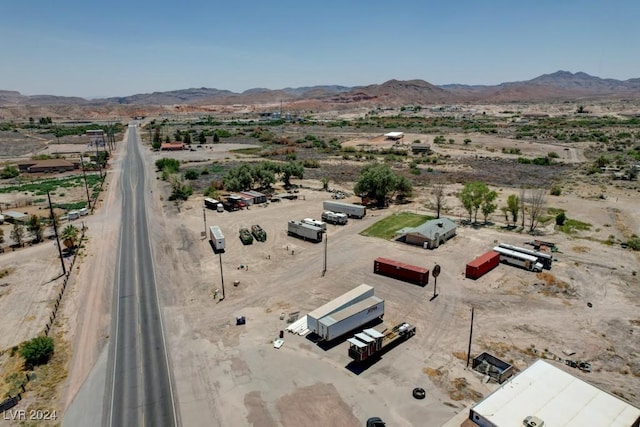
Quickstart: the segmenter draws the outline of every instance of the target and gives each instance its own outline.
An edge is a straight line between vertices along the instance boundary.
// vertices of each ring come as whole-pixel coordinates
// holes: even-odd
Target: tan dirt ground
[[[466,354],[471,306],[476,310],[472,354],[489,351],[522,369],[540,355],[566,357],[562,351],[575,351],[574,358],[591,361],[595,370],[589,375],[555,362],[575,375],[640,405],[640,395],[635,387],[640,370],[640,357],[634,345],[640,332],[638,309],[638,254],[596,241],[612,234],[620,238],[640,233],[636,191],[607,187],[607,199],[598,198],[602,188],[585,182],[575,182],[567,193],[549,200],[549,205],[567,209],[569,216],[592,224],[592,231],[569,237],[546,227],[544,239],[556,241],[560,250],[549,277],[502,265],[475,282],[464,278],[464,265],[499,242],[521,244],[531,239],[530,235],[502,229],[500,213],[491,218],[498,225],[487,227],[458,227],[458,236],[433,252],[397,242],[359,236],[359,232],[392,212],[406,210],[431,214],[424,206],[429,194],[419,194],[414,204],[370,211],[363,220],[352,220],[344,227],[328,226],[327,274],[321,277],[324,247],[286,236],[286,220],[320,216],[327,196],[316,181],[300,181],[299,201],[284,201],[233,213],[206,211],[207,225],[221,225],[228,247],[222,257],[226,299],[214,301],[213,290],[221,288],[220,260],[201,233],[205,231],[201,197],[193,197],[179,208],[166,200],[169,188],[152,173],[156,155],[148,151],[147,201],[158,281],[182,425],[301,425],[362,425],[369,416],[380,416],[390,425],[440,425],[482,395],[496,388],[466,368],[460,354]],[[66,407],[83,382],[108,339],[119,220],[118,161],[116,156],[108,187],[97,213],[87,219],[89,242],[63,306],[66,334],[74,349],[69,378],[61,390],[60,407]],[[279,314],[299,311],[302,315],[363,282],[375,286],[377,295],[386,300],[386,322],[410,321],[419,327],[416,336],[387,353],[380,361],[362,372],[350,369],[346,342],[326,350],[304,337],[286,334],[284,347],[276,351],[270,343],[286,325]],[[439,296],[431,302],[432,283],[423,288],[373,274],[373,259],[380,255],[431,268],[437,263],[443,267],[438,282]],[[38,246],[10,254],[0,255],[0,268],[12,267],[9,255],[34,255],[40,262],[31,266],[20,260],[21,275],[57,268],[55,255],[40,258]],[[258,223],[268,232],[267,242],[243,246],[237,236],[238,228]],[[455,197],[456,185],[447,188],[448,215],[456,220],[465,217]],[[222,143],[208,157],[216,160],[231,156]],[[415,386],[426,388],[428,398],[420,402],[410,396]],[[31,304],[40,299],[31,292],[11,305]],[[235,326],[235,316],[246,315],[247,325]]]

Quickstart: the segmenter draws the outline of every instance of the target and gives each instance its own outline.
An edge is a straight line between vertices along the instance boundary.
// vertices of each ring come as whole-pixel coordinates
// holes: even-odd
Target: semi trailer
[[[350,344],[348,352],[349,356],[356,362],[361,362],[375,356],[379,356],[384,351],[391,348],[392,344],[397,344],[402,341],[404,341],[415,335],[416,327],[406,322],[402,322],[389,330],[385,329],[381,332],[375,329],[366,329],[347,340]]]
[[[497,246],[492,250],[499,253],[501,262],[524,268],[530,271],[541,272],[544,266],[536,260],[538,259],[534,256],[518,252],[508,249]]]
[[[348,333],[374,320],[384,316],[384,300],[376,296],[372,296],[368,298],[322,318],[318,322],[319,327],[317,333],[324,341],[331,341]]]
[[[210,238],[215,249],[219,251],[225,249],[225,238],[221,230],[218,226],[209,226],[210,234]]]
[[[326,211],[330,211],[334,212],[343,213],[351,217],[361,219],[366,215],[366,207],[361,205],[357,205],[343,202],[331,201],[323,201],[323,209]]]
[[[287,230],[289,236],[294,236],[300,238],[304,240],[308,240],[316,243],[321,242],[323,238],[323,232],[322,228],[307,224],[300,221],[292,220],[288,222],[288,226]]]
[[[490,251],[469,262],[466,266],[465,277],[470,278],[475,280],[479,278],[500,264],[500,254],[494,251]]]
[[[329,315],[370,297],[374,296],[374,289],[372,286],[365,284],[361,284],[340,296],[332,300],[310,312],[307,316],[307,328],[312,332],[317,333],[319,329],[318,321],[328,315]]]
[[[346,214],[337,212],[329,211],[323,211],[321,218],[325,222],[337,225],[342,225],[347,224],[348,220],[348,216]]]

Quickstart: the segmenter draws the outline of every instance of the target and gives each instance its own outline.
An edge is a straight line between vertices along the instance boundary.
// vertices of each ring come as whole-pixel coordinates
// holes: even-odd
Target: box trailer
[[[515,251],[497,246],[492,249],[499,253],[501,262],[524,268],[530,271],[539,272],[543,270],[543,265],[536,260],[538,259],[534,256]]]
[[[322,214],[321,219],[326,222],[331,224],[342,225],[347,224],[348,220],[348,216],[343,213],[334,212],[330,211],[324,211]]]
[[[466,277],[474,280],[479,278],[500,264],[500,254],[494,251],[490,251],[476,258],[467,264],[465,274]]]
[[[372,296],[364,300],[322,318],[318,322],[319,329],[317,333],[324,341],[331,341],[352,331],[376,319],[384,317],[384,300],[376,296]]]
[[[323,201],[323,209],[329,211],[347,214],[350,217],[361,219],[366,215],[366,207],[361,205],[357,205],[343,202],[331,201]]]
[[[413,265],[403,263],[385,258],[379,257],[374,260],[374,273],[390,277],[421,286],[425,286],[428,284],[429,276],[429,269]]]
[[[325,222],[310,218],[305,218],[301,220],[301,222],[306,224],[315,226],[320,228],[324,231],[326,231],[327,225]]]
[[[221,230],[218,226],[210,226],[210,238],[215,249],[218,250],[224,250],[225,248],[225,238]]]
[[[538,262],[542,264],[545,269],[551,269],[553,259],[552,255],[548,253],[530,249],[511,245],[502,243],[498,245],[499,247],[522,253],[534,256],[536,257]]]
[[[316,243],[321,242],[323,238],[323,230],[319,227],[318,227],[304,223],[300,221],[292,220],[288,222],[288,236],[294,236],[300,238],[304,240],[308,240]]]
[[[319,329],[318,325],[318,321],[322,318],[363,300],[375,295],[374,294],[374,287],[364,284],[362,284],[319,307],[307,314],[307,328],[312,332],[317,333]]]

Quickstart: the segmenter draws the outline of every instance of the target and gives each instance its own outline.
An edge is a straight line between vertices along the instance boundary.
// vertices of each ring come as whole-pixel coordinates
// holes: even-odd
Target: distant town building
[[[44,160],[36,160],[20,161],[16,163],[20,172],[37,173],[44,173],[65,172],[74,170],[79,168],[80,164],[80,161],[71,161],[63,159],[48,159]]]
[[[100,129],[96,130],[87,130],[86,133],[90,140],[89,145],[92,146],[96,146],[101,147],[105,146],[105,142],[106,140],[104,130]]]
[[[397,132],[393,131],[395,132],[391,132],[384,134],[385,138],[393,140],[400,140],[404,138],[404,133],[402,132]]]
[[[162,143],[160,149],[162,151],[175,151],[184,150],[185,148],[185,144],[180,142],[176,142],[174,143]]]

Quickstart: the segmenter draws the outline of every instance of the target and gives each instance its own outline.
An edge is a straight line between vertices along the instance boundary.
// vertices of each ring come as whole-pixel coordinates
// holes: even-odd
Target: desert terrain
[[[465,366],[472,307],[475,315],[471,357],[486,351],[522,369],[541,356],[583,379],[640,407],[637,384],[640,374],[638,288],[639,253],[619,244],[640,233],[637,181],[617,181],[585,174],[579,169],[593,160],[594,142],[560,143],[454,130],[430,133],[407,131],[403,143],[428,143],[440,160],[435,164],[421,164],[410,203],[370,210],[363,220],[350,219],[346,226],[327,226],[327,273],[323,275],[324,243],[316,244],[286,236],[287,220],[321,216],[323,201],[331,198],[319,179],[329,176],[331,188],[350,194],[363,162],[348,151],[345,155],[319,157],[310,149],[297,149],[298,159],[319,159],[320,167],[306,170],[304,179],[292,179],[298,198],[229,213],[204,210],[201,191],[179,204],[167,201],[172,189],[155,169],[154,162],[163,157],[177,158],[187,168],[261,161],[261,157],[236,150],[259,147],[261,143],[238,137],[180,152],[153,152],[145,139],[147,209],[181,425],[358,426],[374,415],[395,426],[440,425],[498,387]],[[53,331],[61,349],[57,366],[65,372],[56,384],[54,395],[44,394],[32,380],[21,404],[24,408],[56,408],[60,416],[75,410],[108,343],[119,220],[119,172],[126,145],[118,142],[96,210],[83,220],[87,235],[74,265]],[[290,313],[305,314],[362,283],[374,286],[376,295],[386,300],[385,323],[407,321],[417,326],[417,334],[365,369],[351,365],[345,340],[324,347],[306,337],[285,333],[283,347],[275,349],[272,343],[286,327]],[[7,373],[13,360],[7,350],[41,331],[57,294],[60,264],[55,244],[48,242],[0,254],[0,271],[5,271],[0,292],[0,304],[4,317],[0,362]],[[498,205],[503,207],[509,194],[517,194],[522,181],[546,187],[559,182],[563,190],[559,196],[547,196],[547,205],[591,226],[570,234],[559,231],[552,220],[543,223],[534,237],[521,229],[507,227],[499,210],[491,215],[489,224],[469,225],[457,194],[472,176],[487,182],[499,192]],[[397,211],[434,215],[431,193],[434,182],[446,185],[444,215],[458,223],[457,235],[438,249],[427,250],[397,241],[361,236],[364,229]],[[523,245],[535,238],[556,242],[552,269],[538,274],[502,264],[476,281],[464,278],[465,264],[500,242]],[[441,265],[437,298],[433,299],[433,277],[425,288],[373,274],[373,260],[379,255],[430,268]],[[339,139],[343,147],[393,148],[398,144],[382,137],[380,129],[351,131],[329,128],[322,131]],[[70,140],[68,146],[47,141],[11,152],[5,159],[20,159],[43,153],[70,153],[87,142]],[[36,212],[46,205],[31,194],[3,194],[2,202],[21,211]],[[238,229],[258,223],[268,233],[267,241],[244,246],[238,238]],[[517,168],[516,158],[545,156],[556,152],[560,167]],[[214,254],[204,226],[219,225],[226,236],[226,252],[220,256]],[[563,358],[589,361],[594,368],[589,374],[564,365]],[[320,134],[320,129],[284,129],[281,136]],[[428,398],[416,401],[410,394],[414,387],[424,387]],[[60,197],[79,201],[82,192],[76,189]],[[434,139],[442,133],[455,143],[438,145]],[[508,106],[483,107],[498,117]],[[396,161],[393,167],[406,173],[409,167]],[[236,325],[236,316],[246,316],[246,325]],[[30,207],[16,201],[30,198]],[[226,298],[221,299],[223,277]],[[520,154],[504,152],[517,147]],[[273,191],[284,192],[280,182]]]

